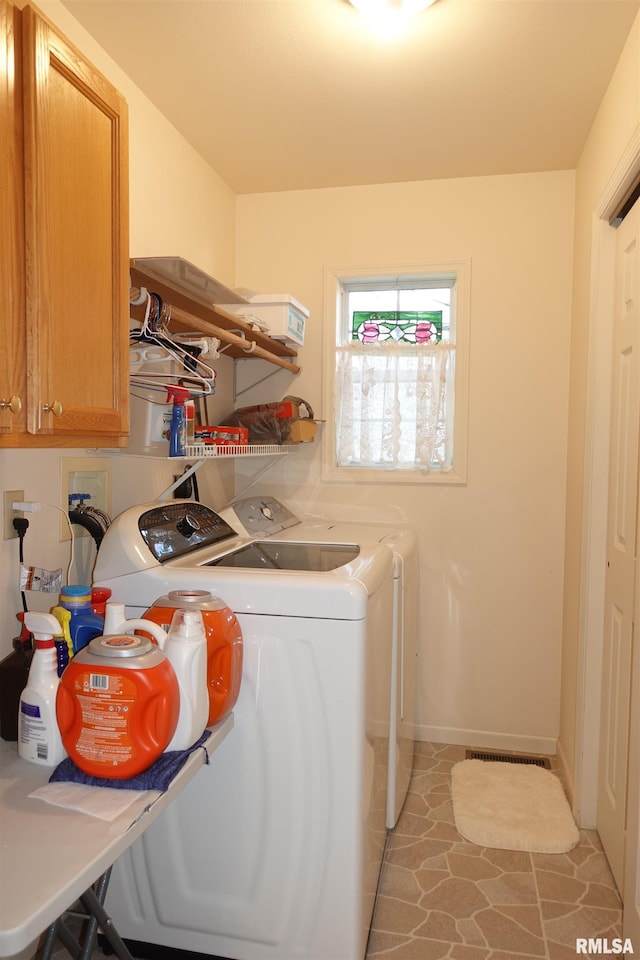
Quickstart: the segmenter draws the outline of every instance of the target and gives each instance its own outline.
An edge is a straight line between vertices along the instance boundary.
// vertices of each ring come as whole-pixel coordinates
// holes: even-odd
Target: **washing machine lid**
[[[257,540],[216,558],[206,562],[206,566],[229,567],[237,569],[259,569],[325,572],[334,570],[353,561],[360,554],[360,547],[356,544],[281,541],[277,540]]]
[[[337,619],[363,619],[367,616],[368,598],[393,580],[393,553],[380,543],[342,544],[286,543],[287,565],[283,562],[282,544],[278,543],[271,552],[271,565],[238,566],[232,559],[226,567],[215,563],[255,542],[236,536],[234,529],[206,506],[189,501],[173,501],[167,505],[147,504],[132,508],[117,516],[105,533],[94,568],[93,585],[109,586],[116,600],[134,609],[147,607],[171,589],[206,589],[221,597],[237,614],[243,613]]]
[[[164,564],[184,557],[192,565],[220,566],[241,569],[263,569],[326,572],[348,564],[360,554],[359,546],[350,544],[254,540],[248,542],[237,536],[236,532],[225,520],[204,504],[192,501],[173,501],[165,504],[134,508],[119,516],[103,538],[98,569],[100,576],[105,575],[105,567],[109,566],[108,574],[122,573],[122,561],[139,569],[148,566],[149,560],[145,555],[144,544],[155,562]]]

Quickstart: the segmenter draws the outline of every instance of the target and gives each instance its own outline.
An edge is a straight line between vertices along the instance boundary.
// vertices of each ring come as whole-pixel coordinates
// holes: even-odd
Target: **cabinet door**
[[[0,321],[2,329],[2,342],[0,352],[0,434],[24,430],[26,405],[24,312],[25,308],[24,283],[23,153],[22,148],[22,104],[20,62],[20,15],[16,8],[5,0],[0,0],[0,137],[0,220],[3,234],[0,240]]]
[[[126,434],[128,427],[128,195],[127,108],[123,97],[32,8],[26,7],[22,19],[23,42],[26,272],[27,428],[31,435],[48,435],[60,442],[82,436],[105,438]]]

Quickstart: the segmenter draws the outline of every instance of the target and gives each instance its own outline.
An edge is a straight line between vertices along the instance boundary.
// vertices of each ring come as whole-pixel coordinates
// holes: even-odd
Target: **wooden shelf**
[[[182,287],[172,279],[157,272],[146,263],[132,258],[130,262],[131,289],[145,287],[148,292],[156,294],[171,306],[170,330],[181,332],[198,332],[218,339],[227,346],[224,354],[234,359],[260,358],[297,374],[301,368],[296,362],[297,350],[254,329],[238,317],[229,313],[220,307],[201,298],[195,293]],[[131,306],[131,315],[137,320],[143,320],[144,307]]]

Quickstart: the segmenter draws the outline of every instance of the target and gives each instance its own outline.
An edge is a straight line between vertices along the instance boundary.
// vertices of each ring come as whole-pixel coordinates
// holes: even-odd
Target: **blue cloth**
[[[127,779],[118,779],[98,777],[82,772],[69,757],[64,760],[55,768],[48,782],[66,782],[79,783],[84,785],[136,790],[155,790],[166,791],[171,782],[193,752],[202,747],[205,753],[205,763],[209,764],[209,756],[204,744],[211,732],[207,729],[191,747],[182,751],[171,751],[163,753],[151,766],[134,777]]]

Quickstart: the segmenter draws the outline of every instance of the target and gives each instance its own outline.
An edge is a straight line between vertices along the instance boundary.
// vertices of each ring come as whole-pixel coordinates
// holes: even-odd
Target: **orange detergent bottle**
[[[66,668],[60,680],[56,704],[56,715],[64,746],[74,763],[85,773],[104,778],[124,779],[134,776],[148,768],[166,749],[177,726],[180,703],[179,686],[174,670],[164,653],[146,637],[132,635],[98,636],[75,656]]]
[[[243,644],[241,628],[232,610],[218,597],[206,590],[174,590],[154,601],[153,605],[143,615],[143,619],[153,621],[168,632],[174,611],[178,609],[191,610],[196,609],[201,611],[207,642],[207,687],[209,702],[208,726],[218,723],[231,712],[238,698],[242,678]]]

